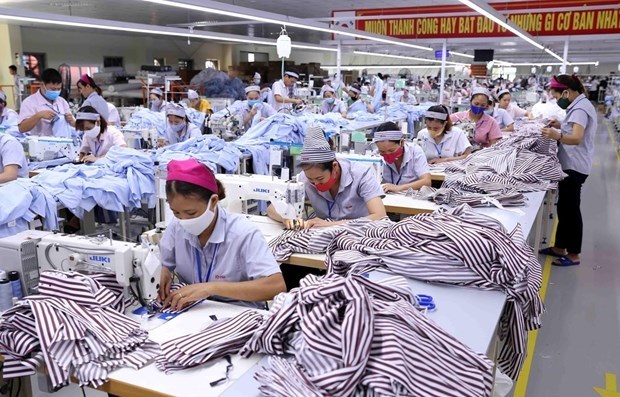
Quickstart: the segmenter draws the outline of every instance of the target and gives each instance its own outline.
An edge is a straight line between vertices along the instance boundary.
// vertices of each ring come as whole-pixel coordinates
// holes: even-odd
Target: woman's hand
[[[209,291],[209,283],[198,283],[196,284],[187,285],[170,294],[166,299],[163,306],[168,307],[174,311],[178,311],[192,303],[208,298],[211,294]]]
[[[560,131],[559,131],[554,128],[543,128],[542,127],[541,132],[543,136],[549,139],[555,140],[559,140],[561,136],[561,135]]]
[[[306,221],[305,222],[303,228],[306,230],[313,228],[328,227],[333,225],[333,222],[331,222],[318,218],[313,218]]]
[[[158,293],[158,301],[164,303],[169,296],[172,282],[172,274],[168,268],[164,266],[162,266],[161,274],[160,279],[160,287]]]
[[[296,230],[303,229],[305,224],[304,220],[300,218],[295,218],[297,219],[284,219],[284,224],[286,229],[292,230]]]
[[[389,184],[383,184],[382,186],[383,190],[385,193],[394,192],[398,192],[402,190],[402,187],[397,185],[391,184],[387,183]]]

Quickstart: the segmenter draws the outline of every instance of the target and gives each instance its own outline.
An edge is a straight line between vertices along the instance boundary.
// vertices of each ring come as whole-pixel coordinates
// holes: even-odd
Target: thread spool
[[[12,299],[13,297],[12,292],[12,288],[9,280],[5,278],[5,279],[0,280],[0,311],[4,312],[6,310],[12,307]]]
[[[8,278],[10,282],[12,289],[12,295],[19,300],[23,298],[23,294],[21,282],[19,273],[16,271],[10,271],[8,274]]]

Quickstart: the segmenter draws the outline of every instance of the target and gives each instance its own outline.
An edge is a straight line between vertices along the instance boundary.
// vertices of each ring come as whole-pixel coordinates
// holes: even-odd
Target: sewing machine
[[[161,264],[158,258],[158,247],[154,245],[130,243],[113,240],[104,236],[89,237],[85,236],[50,233],[40,239],[36,245],[36,251],[39,271],[49,270],[76,271],[85,273],[92,272],[104,272],[115,273],[117,282],[122,286],[132,289],[135,287],[140,303],[146,306],[156,299],[159,286],[161,271]]]
[[[240,119],[238,112],[232,112],[227,108],[228,113],[221,117],[215,118],[212,117],[209,121],[209,125],[214,135],[218,136],[225,141],[231,141],[235,140],[244,133],[243,120]]]
[[[243,213],[243,203],[248,200],[259,200],[270,201],[278,213],[285,218],[301,218],[304,207],[305,195],[304,183],[292,181],[284,181],[275,177],[264,175],[241,175],[219,174],[215,177],[224,185],[226,192],[226,198],[221,202],[221,206],[232,212]]]
[[[79,146],[75,143],[73,139],[65,138],[39,136],[37,137],[27,137],[22,143],[26,157],[30,159],[30,161],[41,161],[52,160],[61,157],[66,157],[69,159],[73,160],[77,158],[79,153]]]
[[[352,162],[358,162],[367,165],[372,168],[375,173],[377,179],[380,184],[383,182],[383,171],[384,165],[382,156],[369,154],[367,155],[354,154],[346,153],[337,153],[336,156],[337,159],[347,159]]]
[[[137,130],[129,129],[123,129],[122,131],[126,142],[128,147],[136,149],[142,149],[142,141],[146,142],[148,147],[153,148],[157,148],[159,140],[160,139],[157,131],[153,128],[154,129],[141,129]],[[164,139],[161,138],[163,143]]]

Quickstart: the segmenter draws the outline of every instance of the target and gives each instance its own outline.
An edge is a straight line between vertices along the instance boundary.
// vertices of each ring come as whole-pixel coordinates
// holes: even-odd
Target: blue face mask
[[[253,106],[261,103],[261,101],[259,100],[248,100],[248,105],[249,107],[253,107]]]
[[[170,124],[171,129],[176,133],[180,132],[186,126],[186,122],[183,122],[179,124]]]
[[[471,112],[475,115],[479,115],[483,113],[485,111],[486,107],[480,107],[472,105],[471,106]]]
[[[493,109],[487,109],[483,112],[486,114],[490,116],[493,114]]]
[[[327,104],[333,104],[335,100],[335,98],[327,98],[326,101]]]
[[[259,85],[261,81],[260,79],[255,79],[254,82],[256,85]]]
[[[55,91],[53,90],[49,90],[44,93],[44,96],[48,99],[52,101],[55,101],[60,95],[61,91],[59,90]]]

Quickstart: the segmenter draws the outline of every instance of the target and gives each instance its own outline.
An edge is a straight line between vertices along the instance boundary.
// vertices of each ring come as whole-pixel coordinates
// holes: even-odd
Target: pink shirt
[[[43,96],[40,90],[24,99],[21,105],[18,122],[18,126],[23,121],[30,118],[42,110],[52,110],[56,112],[58,116],[64,118],[66,113],[70,113],[70,107],[64,98],[59,97],[53,102],[50,101]],[[53,136],[51,120],[41,119],[31,131],[26,131],[31,135],[36,135]]]
[[[483,113],[481,118],[476,122],[475,134],[474,138],[475,142],[483,147],[491,146],[489,141],[502,138],[502,133],[500,127],[493,117]],[[469,110],[455,113],[450,115],[450,120],[454,123],[458,121],[468,120],[470,119]]]
[[[104,157],[112,146],[119,146],[126,145],[122,132],[113,126],[108,126],[105,132],[96,139],[84,137],[82,145],[80,149],[80,153],[91,153],[94,157],[99,158]]]

